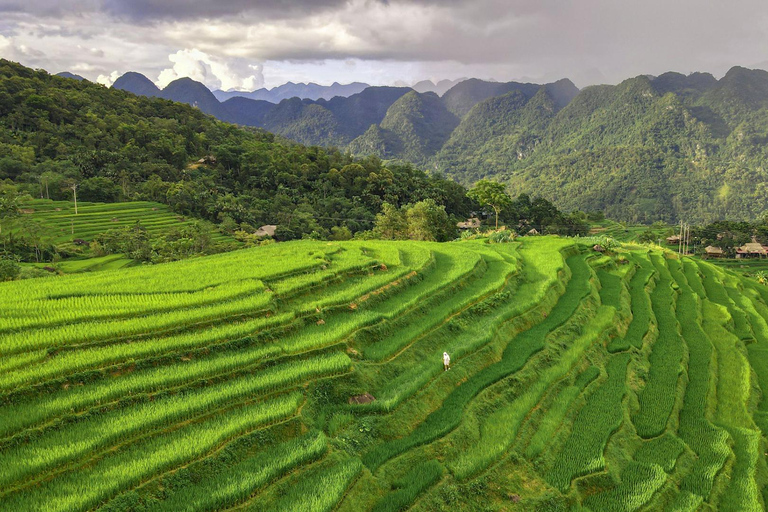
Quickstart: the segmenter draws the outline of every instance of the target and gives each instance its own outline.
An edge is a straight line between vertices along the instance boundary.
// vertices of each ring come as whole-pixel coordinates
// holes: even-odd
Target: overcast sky
[[[580,87],[596,83],[615,83],[638,74],[658,74],[670,70],[682,72],[709,71],[719,77],[733,65],[768,68],[768,0],[302,0],[0,0],[0,56],[52,72],[70,71],[108,85],[126,71],[140,71],[162,87],[177,77],[188,76],[213,88],[251,90],[279,85],[287,81],[327,83],[360,81],[377,85],[410,84],[422,79],[471,77],[544,82],[569,77]]]

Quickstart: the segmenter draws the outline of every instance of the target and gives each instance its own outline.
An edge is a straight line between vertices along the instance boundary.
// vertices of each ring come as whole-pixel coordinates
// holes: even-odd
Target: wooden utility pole
[[[74,197],[75,215],[79,214],[78,213],[77,202],[77,197],[76,192],[78,187],[78,183],[74,183],[70,186],[73,191]]]
[[[691,233],[691,227],[689,224],[689,228],[688,245],[688,250],[690,251]]]
[[[680,229],[678,247],[678,254],[680,255],[682,250],[683,230],[683,222],[681,219],[680,224]]]

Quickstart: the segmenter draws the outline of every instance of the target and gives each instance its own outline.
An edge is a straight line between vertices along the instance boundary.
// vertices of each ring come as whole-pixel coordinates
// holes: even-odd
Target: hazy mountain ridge
[[[242,97],[250,99],[268,101],[272,103],[278,103],[283,100],[295,97],[314,100],[323,99],[329,100],[336,96],[347,97],[362,91],[371,85],[360,82],[355,82],[347,84],[340,84],[336,82],[329,86],[325,86],[314,83],[298,83],[289,82],[271,89],[262,88],[254,91],[225,91],[217,90],[213,91],[214,96],[222,102],[235,97]]]
[[[76,80],[81,81],[86,80],[85,78],[80,75],[72,73],[67,71],[63,71],[63,72],[56,73],[56,76],[63,78],[67,78]]]
[[[453,80],[446,79],[440,80],[436,83],[430,80],[422,80],[412,85],[411,88],[420,93],[433,92],[439,96],[443,96],[446,92],[459,83],[468,79],[466,77]]]
[[[113,83],[112,88],[123,90],[138,95],[152,97],[159,97],[161,94],[161,90],[148,78],[142,74],[134,72],[127,72],[120,77]]]

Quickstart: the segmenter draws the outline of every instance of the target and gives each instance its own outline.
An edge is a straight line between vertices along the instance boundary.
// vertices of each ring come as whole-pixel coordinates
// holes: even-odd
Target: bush
[[[603,236],[584,236],[586,237],[576,236],[575,238],[577,243],[584,244],[589,246],[600,245],[604,249],[610,251],[620,248],[621,244],[613,238],[602,235]]]
[[[501,231],[497,231],[492,233],[489,237],[488,242],[491,243],[506,243],[514,241],[515,237],[514,233],[508,230],[503,230]]]
[[[0,259],[0,281],[8,281],[13,280],[19,277],[20,273],[20,266],[15,262],[11,260],[5,259]]]
[[[49,277],[57,274],[46,271],[40,268],[34,267],[22,267],[20,271],[18,278],[21,279],[28,279],[44,277]]]

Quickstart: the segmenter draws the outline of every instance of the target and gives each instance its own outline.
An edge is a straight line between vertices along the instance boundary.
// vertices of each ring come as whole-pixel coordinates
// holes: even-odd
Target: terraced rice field
[[[578,510],[764,510],[768,480],[766,449],[768,369],[768,288],[708,263],[633,247],[620,250],[623,257],[600,255],[567,239],[534,236],[511,244],[355,241],[349,242],[290,242],[173,263],[0,284],[0,510],[47,511],[126,510],[283,510],[287,511]],[[443,371],[442,352],[452,355],[451,370]]]
[[[193,222],[171,211],[169,207],[160,203],[141,201],[118,203],[100,203],[78,202],[78,211],[75,215],[74,202],[37,199],[23,203],[22,210],[51,230],[47,233],[53,237],[53,243],[60,243],[78,239],[90,241],[97,235],[114,228],[134,226],[138,222],[151,233],[159,233],[167,229],[187,225]],[[232,241],[231,237],[218,233],[214,233],[213,239],[223,241]]]

